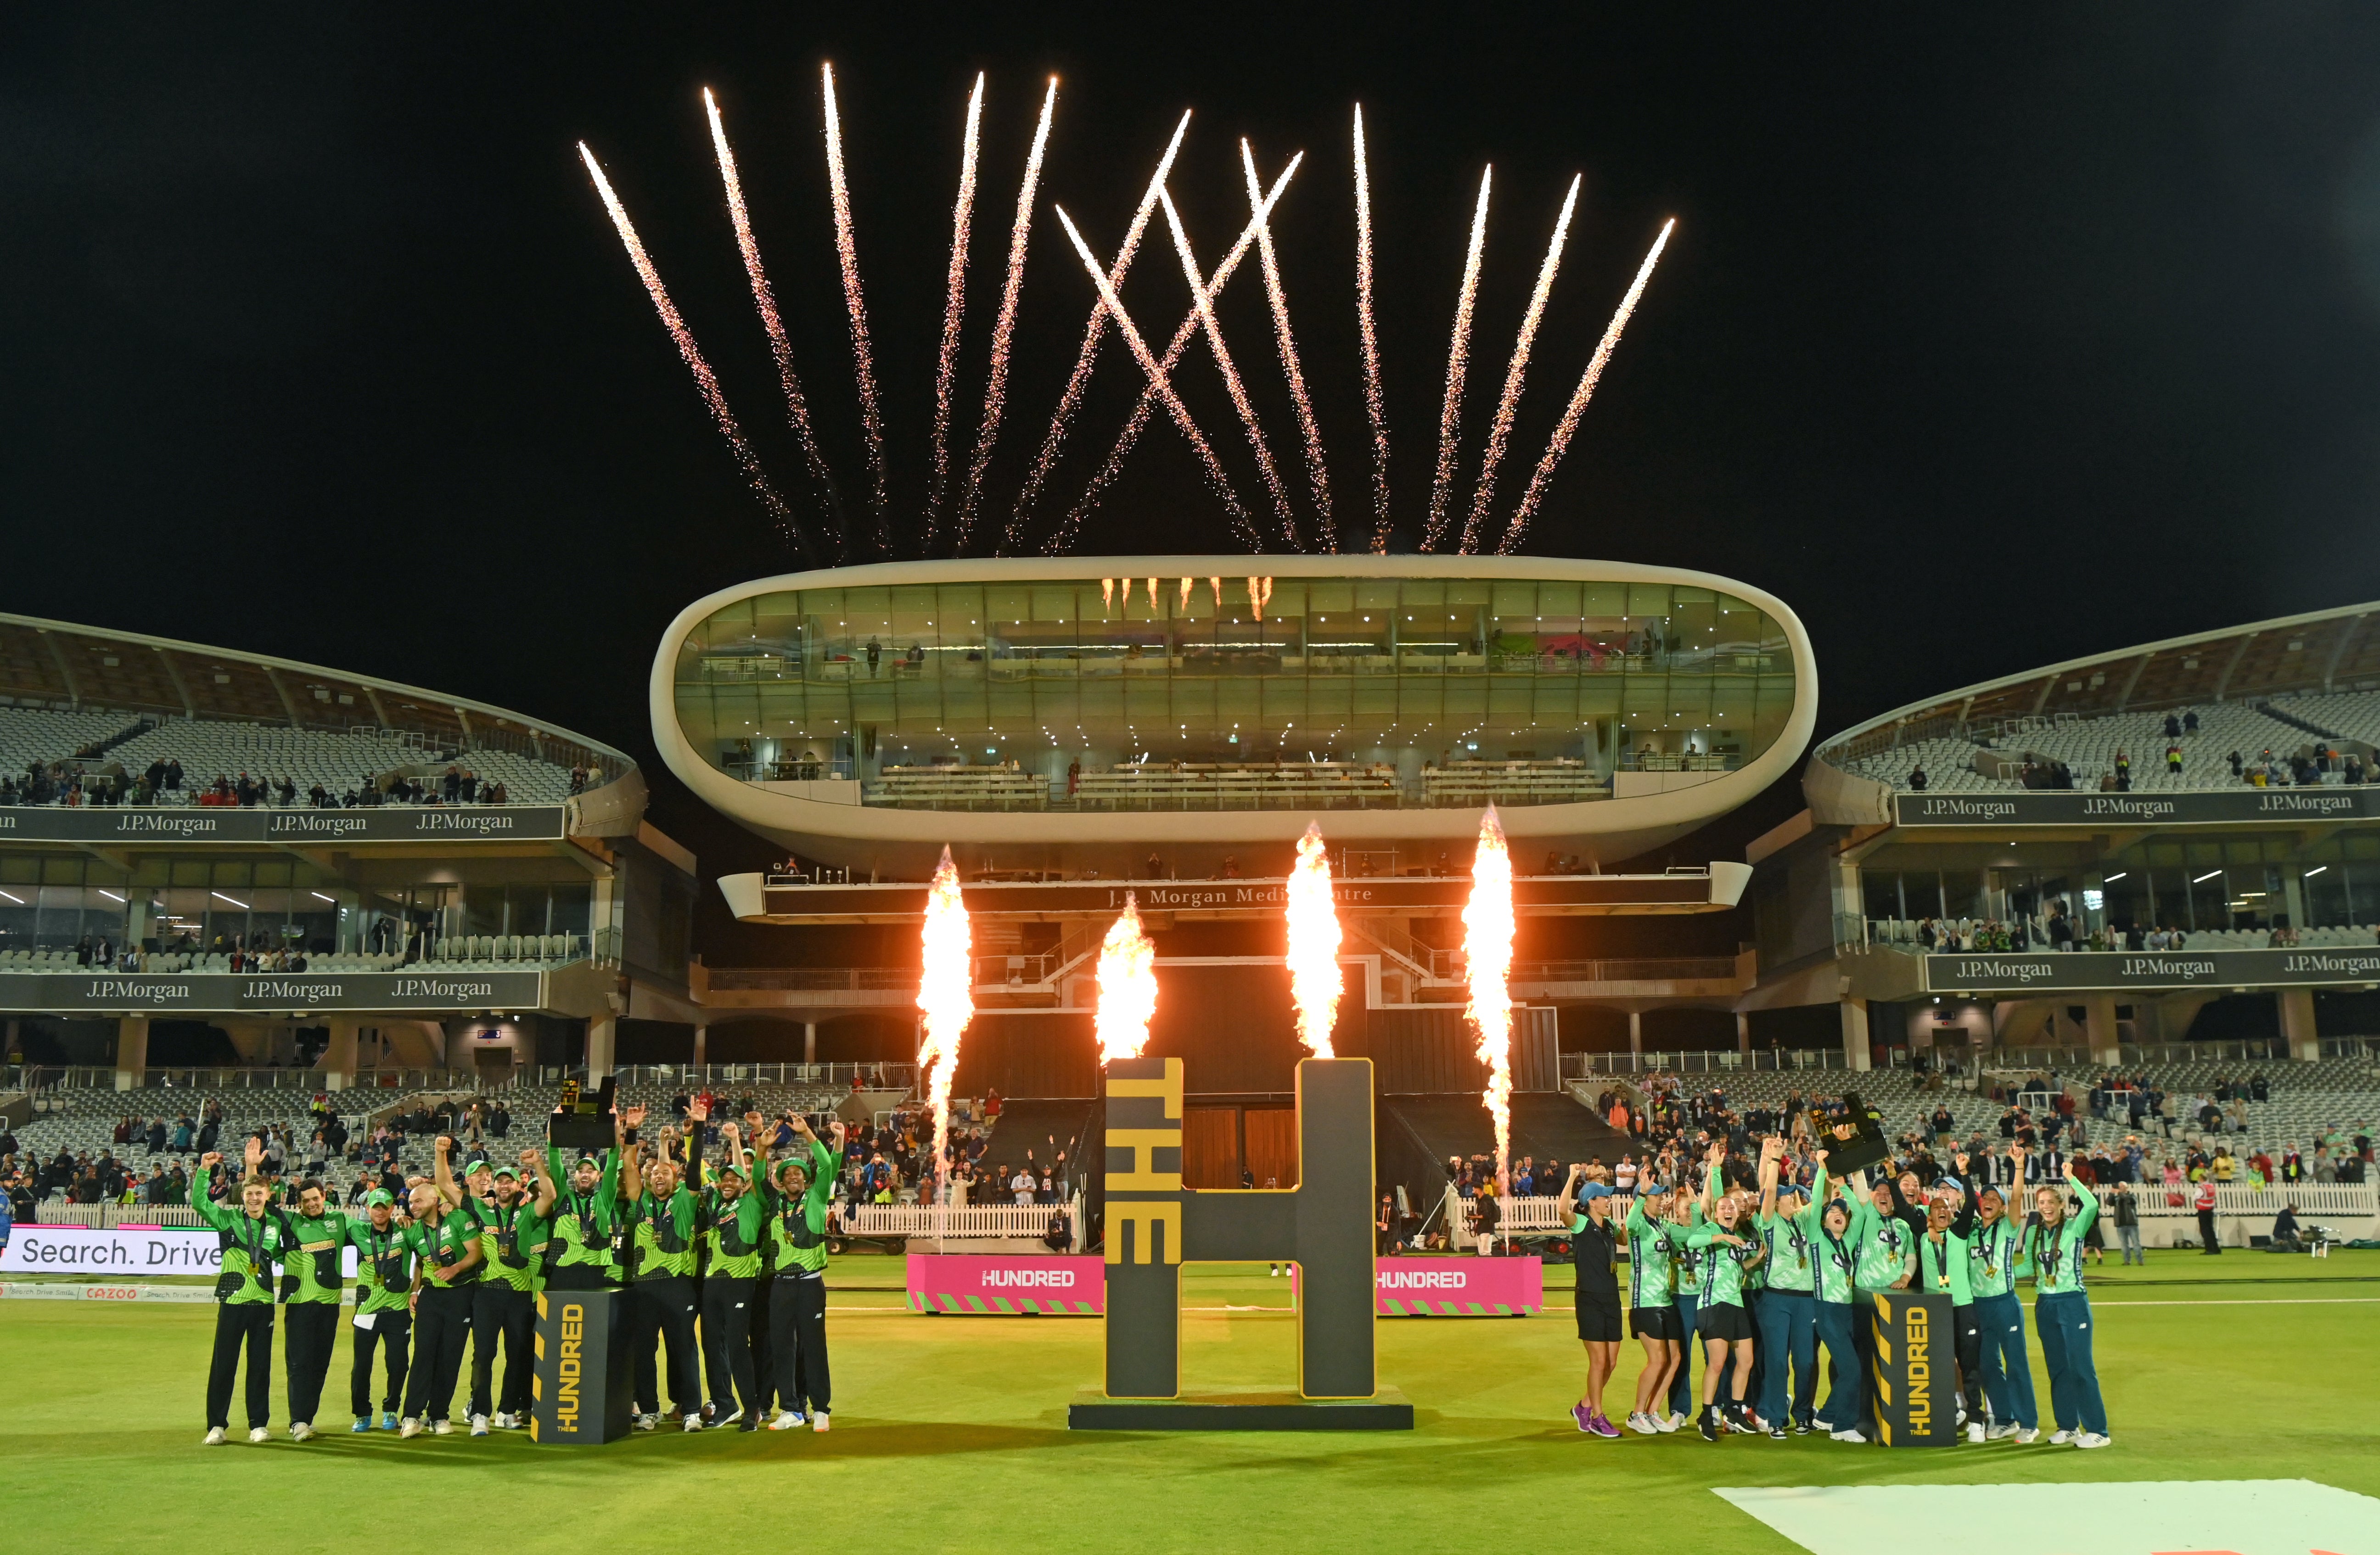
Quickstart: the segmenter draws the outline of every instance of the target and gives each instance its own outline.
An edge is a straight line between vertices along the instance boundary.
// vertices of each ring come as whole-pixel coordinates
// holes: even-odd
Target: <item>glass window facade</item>
[[[1785,629],[1751,603],[1687,585],[1502,579],[1147,577],[787,590],[741,599],[698,623],[679,649],[675,706],[688,745],[721,772],[758,784],[857,781],[863,802],[928,808],[1348,807],[1566,802],[1610,797],[1618,774],[1733,771],[1768,748],[1787,728],[1796,690]]]

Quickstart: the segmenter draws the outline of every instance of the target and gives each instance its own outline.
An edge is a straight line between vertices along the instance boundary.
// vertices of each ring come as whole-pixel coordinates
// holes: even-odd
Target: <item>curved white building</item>
[[[888,563],[762,578],[711,595],[683,610],[661,643],[650,681],[652,729],[662,759],[698,796],[735,820],[815,860],[914,877],[950,842],[978,869],[1126,869],[1158,850],[1182,873],[1282,850],[1318,816],[1336,845],[1399,852],[1416,864],[1468,844],[1483,804],[1496,802],[1516,846],[1617,861],[1664,842],[1748,799],[1791,766],[1813,732],[1817,678],[1804,628],[1782,601],[1731,580],[1675,569],[1533,557],[1305,555],[964,560]]]

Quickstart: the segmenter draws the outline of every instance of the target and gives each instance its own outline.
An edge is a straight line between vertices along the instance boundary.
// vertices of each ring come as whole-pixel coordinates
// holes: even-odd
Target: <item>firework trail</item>
[[[1583,177],[1574,175],[1557,220],[1512,354],[1472,506],[1459,548],[1465,555],[1475,551],[1493,496],[1496,476],[1508,445],[1530,355],[1557,271]]]
[[[1304,439],[1305,461],[1323,548],[1335,552],[1338,547],[1327,471],[1319,432],[1293,338],[1285,290],[1281,282],[1269,223],[1258,227],[1258,247],[1262,271],[1272,309],[1282,366]],[[1261,203],[1262,189],[1249,144],[1244,137],[1240,146],[1251,211]]]
[[[1371,549],[1377,554],[1385,554],[1390,524],[1388,476],[1389,440],[1374,311],[1371,215],[1361,104],[1354,109],[1354,158],[1357,223],[1357,289],[1366,402],[1373,445],[1374,530]]]
[[[818,444],[780,313],[754,237],[736,165],[713,94],[707,87],[702,93],[733,226],[787,403],[789,419],[803,452],[806,465],[825,503],[840,553],[845,544],[844,519],[840,494]]]
[[[1643,293],[1675,225],[1674,217],[1663,225],[1628,291],[1612,318],[1560,419],[1498,548],[1500,554],[1511,554],[1520,543],[1555,469],[1565,453],[1597,383]]]
[[[1034,199],[1054,110],[1057,78],[1050,79],[1016,204],[1004,291],[990,345],[990,372],[983,416],[957,518],[955,542],[962,548],[971,534],[980,503],[982,481],[991,458],[1004,408],[1015,318],[1024,277]]]
[[[1104,302],[1094,305],[1074,369],[1009,520],[999,550],[1003,553],[1019,545],[1029,512],[1057,461],[1083,394],[1110,320]],[[1185,110],[1139,203],[1110,275],[1111,285],[1120,287],[1135,257],[1192,116]]]
[[[1060,206],[1053,209],[1091,276],[1125,342],[1149,379],[1149,392],[1160,399],[1202,461],[1210,487],[1225,504],[1237,532],[1252,550],[1260,545],[1254,522],[1236,495],[1210,444],[1197,428],[1169,381],[1169,364],[1178,357],[1178,351],[1169,352],[1168,363],[1160,363],[1138,332],[1078,230]]]
[[[850,319],[856,373],[871,486],[870,500],[878,550],[890,552],[890,540],[882,422],[857,260],[832,65],[822,65],[824,137],[841,271]]]
[[[1158,985],[1154,967],[1154,945],[1144,933],[1133,893],[1128,892],[1124,909],[1104,937],[1097,969],[1098,1001],[1095,1030],[1102,1066],[1118,1058],[1138,1057],[1145,1048],[1157,1000]]]
[[[1169,193],[1160,190],[1160,199],[1204,332],[1207,336],[1228,392],[1239,413],[1265,483],[1273,499],[1285,541],[1293,549],[1304,550],[1287,492],[1240,375],[1222,337],[1203,278],[1200,274],[1184,227]]]
[[[950,850],[945,847],[930,886],[922,930],[923,970],[917,1005],[924,1015],[924,1040],[918,1058],[928,1068],[929,1098],[934,1119],[931,1160],[938,1185],[943,1173],[950,1091],[964,1031],[973,1016],[970,923]]]
[[[1434,550],[1442,537],[1457,460],[1460,412],[1465,377],[1475,293],[1483,248],[1493,166],[1483,171],[1455,319],[1450,353],[1447,388],[1441,414],[1438,464],[1422,548],[1424,551]]]
[[[1287,963],[1292,975],[1299,1039],[1314,1056],[1333,1057],[1332,1039],[1336,1012],[1342,990],[1338,957],[1342,936],[1335,907],[1328,853],[1318,821],[1311,823],[1297,845],[1297,862],[1286,884],[1288,939]]]
[[[1514,930],[1511,859],[1493,803],[1483,814],[1473,873],[1474,886],[1464,911],[1466,971],[1471,997],[1465,1012],[1478,1029],[1477,1055],[1490,1071],[1482,1100],[1493,1117],[1496,1136],[1499,1191],[1504,1191],[1510,1143],[1511,1051],[1512,1006],[1507,981],[1511,965]]]
[[[955,369],[960,348],[971,219],[975,195],[980,115],[986,77],[979,72],[970,96],[964,132],[962,163],[953,215],[953,237],[948,271],[946,309],[938,363],[935,408],[930,452],[930,481],[925,515],[925,550],[931,552],[948,476],[948,438]]]
[[[1159,400],[1154,386],[1145,387],[1123,431],[1079,500],[1044,547],[1045,554],[1059,554],[1070,546],[1083,520],[1098,504],[1153,414]],[[1279,199],[1302,161],[1303,152],[1293,155],[1267,195],[1264,207],[1249,223],[1235,244],[1208,280],[1207,293],[1209,301],[1221,291],[1254,242],[1263,218]],[[1178,328],[1162,360],[1169,373],[1201,327],[1197,310],[1194,307]],[[1260,548],[1251,523],[1240,537],[1253,549]]]
[[[807,558],[812,555],[808,539],[801,531],[788,504],[773,487],[727,404],[718,380],[670,296],[629,217],[589,150],[582,140],[578,151],[633,264],[645,286],[662,321],[696,380],[698,387],[748,482],[777,523]]]

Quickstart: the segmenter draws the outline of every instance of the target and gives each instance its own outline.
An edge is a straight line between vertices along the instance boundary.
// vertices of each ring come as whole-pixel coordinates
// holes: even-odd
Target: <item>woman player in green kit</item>
[[[1699,1261],[1698,1332],[1706,1349],[1704,1408],[1699,1426],[1705,1440],[1717,1442],[1721,1428],[1749,1433],[1755,1430],[1745,1396],[1751,1376],[1754,1333],[1743,1296],[1744,1274],[1765,1256],[1762,1243],[1742,1223],[1743,1200],[1725,1190],[1721,1176],[1725,1146],[1714,1144],[1709,1153],[1707,1194],[1711,1219],[1692,1231],[1687,1241]],[[1718,1401],[1722,1370],[1731,1360],[1730,1398],[1723,1413]]]

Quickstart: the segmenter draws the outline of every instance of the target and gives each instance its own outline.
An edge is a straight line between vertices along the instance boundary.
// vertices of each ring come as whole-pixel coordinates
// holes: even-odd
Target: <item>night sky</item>
[[[514,706],[648,755],[643,682],[666,621],[699,593],[797,563],[729,459],[575,158],[583,137],[613,176],[772,476],[813,513],[720,197],[698,90],[719,92],[803,378],[844,491],[866,490],[820,134],[819,64],[836,64],[862,265],[886,406],[896,547],[916,549],[961,121],[973,74],[990,73],[955,445],[972,447],[1018,176],[1046,76],[1062,78],[988,507],[1004,520],[1094,296],[1049,207],[1063,203],[1106,256],[1182,109],[1196,111],[1172,184],[1207,267],[1245,220],[1236,139],[1250,137],[1266,176],[1307,152],[1274,222],[1343,531],[1364,523],[1371,483],[1355,350],[1349,109],[1367,113],[1396,511],[1411,535],[1427,502],[1453,301],[1481,163],[1496,170],[1459,489],[1466,501],[1517,324],[1565,184],[1586,181],[1501,486],[1507,508],[1658,223],[1681,224],[1525,548],[1708,569],[1773,590],[1806,620],[1820,656],[1821,736],[1905,701],[2084,652],[2380,596],[2380,9],[2345,6],[2017,7],[1980,13],[1661,6],[1580,20],[1581,7],[1109,7],[1000,23],[985,8],[853,7],[889,25],[832,19],[822,7],[356,9],[13,6],[0,21],[0,609],[323,662]],[[1082,553],[1233,548],[1180,438],[1158,427],[1084,534]],[[1255,263],[1220,307],[1292,487],[1305,485]],[[1073,502],[1142,380],[1111,344],[1035,536]],[[1124,292],[1149,333],[1169,334],[1187,298],[1160,217]],[[1261,488],[1208,357],[1194,350],[1184,392],[1252,505]],[[724,865],[735,837],[655,774],[657,820]]]

